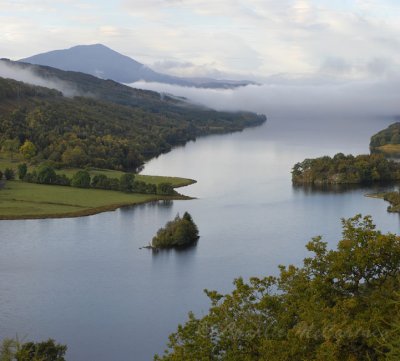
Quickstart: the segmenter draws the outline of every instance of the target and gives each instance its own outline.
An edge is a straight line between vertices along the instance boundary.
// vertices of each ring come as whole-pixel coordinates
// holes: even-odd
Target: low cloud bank
[[[301,80],[297,79],[295,81],[283,80],[262,85],[251,85],[228,90],[212,89],[202,89],[157,83],[137,82],[129,85],[133,87],[157,91],[163,93],[167,93],[188,98],[192,102],[202,104],[217,110],[226,110],[231,111],[244,110],[262,113],[275,118],[295,118],[300,119],[317,117],[322,119],[358,117],[392,117],[400,114],[400,76],[395,76],[390,79],[386,79],[374,81],[328,82],[322,80],[306,81],[302,84]]]
[[[58,79],[46,79],[34,73],[34,71],[30,69],[21,67],[12,63],[8,63],[7,61],[0,61],[0,77],[13,79],[19,81],[33,85],[45,87],[58,90],[58,91],[62,92],[64,96],[71,97],[79,95],[79,92],[70,85]]]

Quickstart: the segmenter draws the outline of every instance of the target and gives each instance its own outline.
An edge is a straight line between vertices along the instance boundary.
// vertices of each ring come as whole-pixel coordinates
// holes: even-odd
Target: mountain
[[[248,85],[253,83],[249,81],[239,81],[196,78],[185,78],[172,76],[159,73],[154,71],[145,65],[127,56],[121,54],[101,44],[96,44],[92,45],[80,45],[67,49],[51,51],[19,60],[22,62],[53,67],[63,70],[82,72],[104,79],[110,79],[122,83],[131,83],[142,80],[150,82],[155,82],[179,85],[184,86],[190,86],[206,88],[231,88]]]
[[[50,160],[64,166],[90,166],[102,168],[131,170],[140,167],[145,160],[168,151],[174,146],[185,143],[199,136],[216,133],[239,131],[249,126],[259,125],[266,120],[265,116],[247,112],[220,112],[190,104],[183,98],[176,98],[145,90],[135,89],[111,80],[104,80],[87,74],[0,59],[0,145],[10,141],[22,144],[26,140],[33,142],[37,149],[36,161]],[[13,75],[24,82],[11,80]],[[36,87],[25,83],[41,85]]]

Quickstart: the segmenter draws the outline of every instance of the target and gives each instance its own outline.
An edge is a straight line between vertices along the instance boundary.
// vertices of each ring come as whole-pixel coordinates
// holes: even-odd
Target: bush
[[[91,185],[92,188],[101,189],[107,189],[105,190],[111,189],[111,185],[110,178],[102,174],[98,174],[100,175],[96,175],[92,178]]]
[[[160,183],[157,187],[157,194],[160,195],[174,195],[175,193],[174,189],[171,183],[166,183]]]
[[[27,163],[23,163],[18,165],[18,178],[21,180],[23,180],[27,173],[28,168],[26,164]]]
[[[37,172],[36,182],[40,184],[56,184],[56,182],[57,176],[55,171],[52,167],[46,165],[39,167],[39,168]]]
[[[90,188],[91,180],[90,174],[86,171],[77,171],[79,172],[75,173],[71,181],[71,186],[75,187],[84,188]]]
[[[15,174],[14,170],[10,168],[6,168],[4,172],[4,176],[6,180],[11,180],[15,179]]]
[[[71,180],[64,174],[60,175],[56,175],[56,179],[54,184],[64,186],[70,186],[71,184]]]
[[[120,178],[120,191],[128,193],[130,193],[134,191],[134,174],[130,173],[125,173],[127,174],[123,174]]]

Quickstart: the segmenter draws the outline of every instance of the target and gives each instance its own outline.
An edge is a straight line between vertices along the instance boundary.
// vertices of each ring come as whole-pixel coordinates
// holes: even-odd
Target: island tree
[[[174,220],[167,223],[164,228],[159,229],[156,235],[152,240],[152,247],[157,248],[166,248],[181,247],[190,245],[196,242],[199,238],[199,233],[197,225],[194,222],[191,216],[188,212],[185,212],[182,218],[178,214]]]

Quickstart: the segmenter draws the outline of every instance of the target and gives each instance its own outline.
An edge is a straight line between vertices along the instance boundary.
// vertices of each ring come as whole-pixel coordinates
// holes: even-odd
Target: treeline
[[[206,291],[212,306],[204,317],[198,318],[191,313],[187,322],[169,337],[168,351],[162,356],[156,356],[155,360],[174,361],[219,360],[228,361],[238,360],[249,361],[267,360],[272,361],[293,361],[297,360],[318,361],[398,361],[400,357],[400,238],[392,233],[384,234],[376,230],[371,218],[358,216],[343,221],[343,235],[336,250],[329,250],[327,244],[317,236],[306,247],[313,255],[305,259],[301,266],[281,266],[279,275],[262,278],[251,278],[248,283],[241,279],[236,279],[234,292],[225,295],[214,291]]]
[[[295,164],[292,170],[292,180],[294,184],[349,184],[368,183],[380,181],[391,181],[400,179],[400,164],[390,160],[385,159],[383,155],[378,154],[368,155],[357,155],[359,156],[347,155],[347,156],[342,153],[338,153],[333,157],[326,156],[313,159],[307,159],[302,162]]]
[[[0,360],[3,361],[65,361],[65,354],[67,350],[67,346],[58,344],[53,340],[51,339],[41,342],[22,342],[17,339],[4,339],[0,345]]]
[[[199,233],[197,225],[194,222],[191,216],[188,212],[185,212],[181,218],[178,214],[173,221],[168,222],[164,227],[159,230],[152,240],[152,248],[167,248],[182,247],[190,245],[196,242],[199,238]]]
[[[173,195],[177,194],[171,183],[164,182],[157,185],[136,180],[134,174],[130,173],[123,174],[118,178],[112,178],[102,174],[97,174],[93,176],[86,170],[79,170],[70,178],[63,174],[58,174],[55,168],[47,164],[43,164],[31,172],[28,172],[27,164],[23,163],[18,165],[18,169],[17,174],[12,168],[6,168],[4,172],[0,171],[0,181],[3,177],[7,180],[14,180],[17,175],[20,180],[31,183],[77,187],[119,191],[127,193],[158,194],[156,195]]]
[[[201,135],[237,131],[246,127],[261,124],[266,120],[265,116],[246,112],[219,112],[194,106],[181,100],[177,100],[170,97],[161,97],[158,93],[135,89],[110,81],[102,80],[85,74],[69,72],[43,67],[35,67],[42,76],[56,76],[82,96],[71,98],[64,97],[57,91],[33,86],[7,79],[0,79],[0,149],[13,155],[28,141],[33,144],[35,151],[30,160],[34,162],[50,160],[68,167],[92,167],[132,171],[142,165],[145,160],[170,150],[173,146],[182,144]]]

